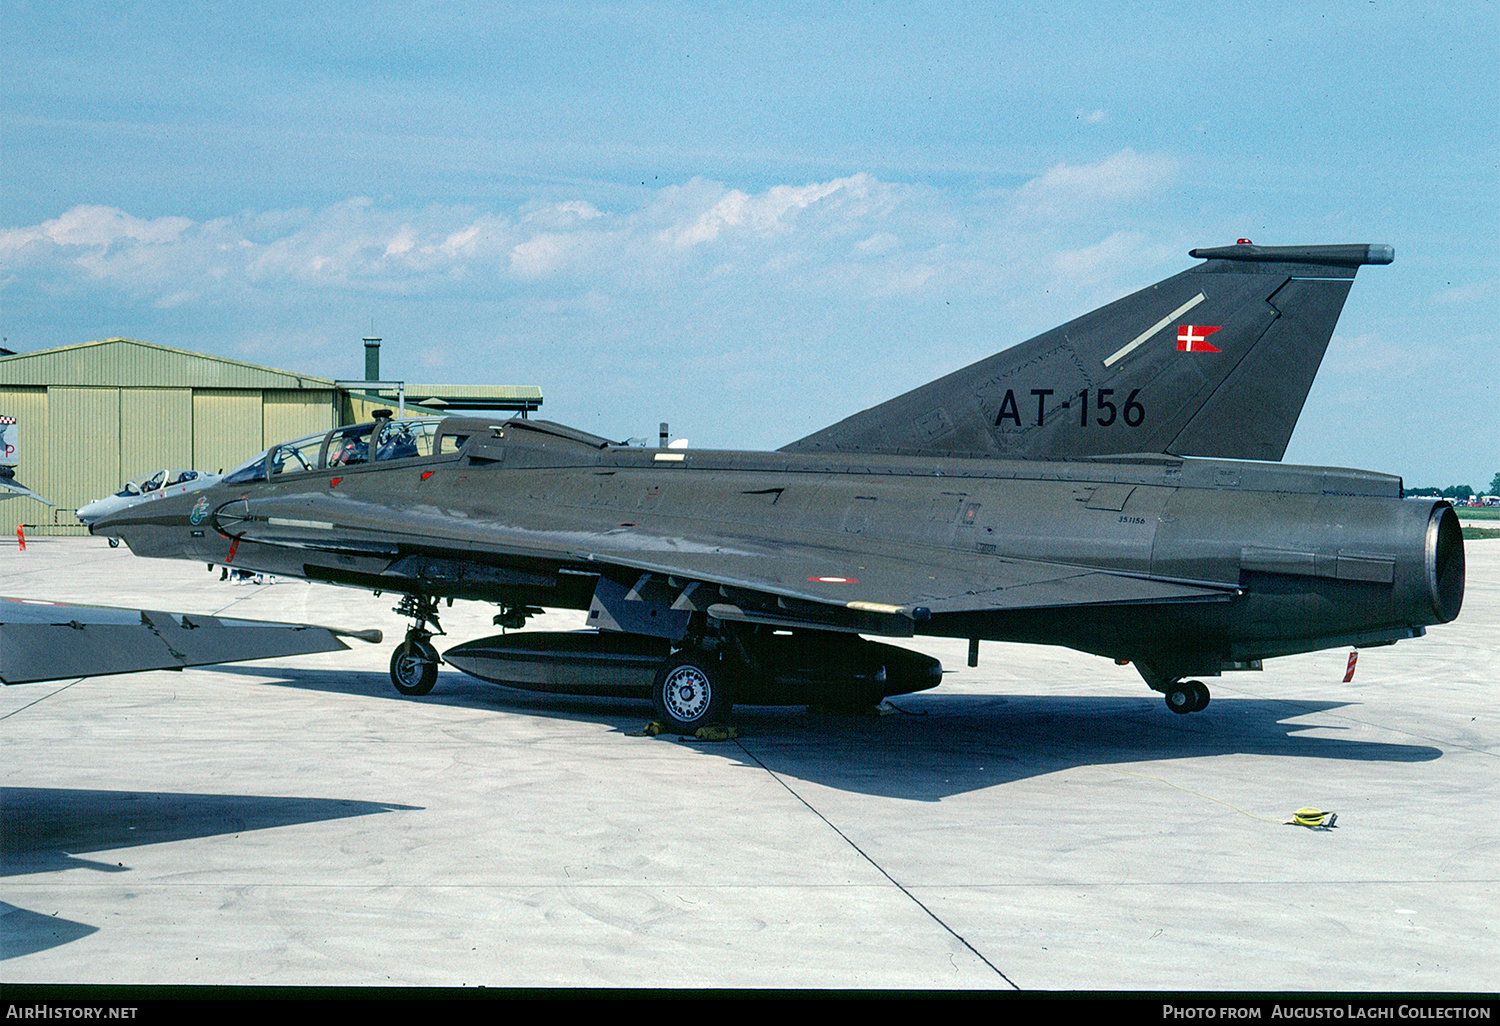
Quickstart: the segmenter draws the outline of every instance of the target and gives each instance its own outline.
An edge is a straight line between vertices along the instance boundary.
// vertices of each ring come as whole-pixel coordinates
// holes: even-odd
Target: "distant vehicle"
[[[193,470],[180,470],[162,469],[140,476],[127,482],[121,490],[109,496],[98,499],[78,509],[75,515],[83,523],[91,526],[97,519],[139,504],[199,491],[219,482],[224,475]],[[110,547],[118,547],[119,537],[109,537]]]

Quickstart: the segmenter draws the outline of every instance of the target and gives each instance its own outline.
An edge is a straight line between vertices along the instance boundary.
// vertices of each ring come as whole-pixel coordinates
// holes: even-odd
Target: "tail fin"
[[[783,447],[786,452],[862,452],[1025,459],[1065,459],[1124,453],[1157,452],[1211,457],[1278,460],[1282,457],[1359,266],[1392,262],[1395,251],[1384,245],[1264,247],[1245,244],[1190,251],[1204,263]]]

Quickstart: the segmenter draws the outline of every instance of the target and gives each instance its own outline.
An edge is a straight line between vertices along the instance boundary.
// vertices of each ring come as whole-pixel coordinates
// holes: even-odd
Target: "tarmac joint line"
[[[6,719],[56,695],[87,678],[80,677],[72,680],[62,686],[35,700],[0,716],[0,720]]]
[[[1022,989],[963,937],[897,880],[874,859],[776,773],[745,747],[737,738],[734,742],[741,751],[830,829],[908,899],[1017,992]]]

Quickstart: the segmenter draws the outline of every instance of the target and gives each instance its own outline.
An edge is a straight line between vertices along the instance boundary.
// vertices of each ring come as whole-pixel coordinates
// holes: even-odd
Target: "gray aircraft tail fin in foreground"
[[[1284,453],[1359,266],[1392,262],[1393,248],[1382,245],[1260,247],[1244,242],[1231,246],[1190,251],[1206,262],[783,447],[786,452],[857,452],[1026,459],[1074,459],[1130,452],[1278,461]]]

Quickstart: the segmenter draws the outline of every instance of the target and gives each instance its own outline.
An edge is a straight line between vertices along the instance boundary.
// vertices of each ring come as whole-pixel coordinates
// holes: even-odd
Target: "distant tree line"
[[[1476,493],[1469,485],[1458,485],[1440,489],[1435,487],[1417,488],[1405,488],[1402,495],[1410,497],[1438,497],[1462,500],[1472,498],[1477,494],[1500,495],[1500,473],[1496,473],[1493,478],[1487,490],[1483,493]]]

